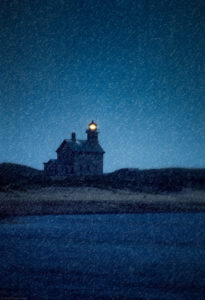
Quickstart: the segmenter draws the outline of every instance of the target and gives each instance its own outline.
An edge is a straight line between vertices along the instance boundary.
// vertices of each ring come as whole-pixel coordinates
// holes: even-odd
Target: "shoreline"
[[[112,214],[135,213],[160,213],[205,212],[205,191],[199,191],[187,190],[178,193],[156,194],[149,194],[134,192],[127,190],[110,190],[87,187],[69,188],[51,187],[49,188],[43,188],[34,190],[5,192],[0,193],[0,219],[19,216],[38,215],[49,215],[72,214]]]

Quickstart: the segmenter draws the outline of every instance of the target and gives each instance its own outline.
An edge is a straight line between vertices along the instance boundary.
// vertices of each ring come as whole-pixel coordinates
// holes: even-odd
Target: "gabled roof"
[[[52,159],[48,160],[49,161],[43,164],[46,164],[54,163],[58,160],[55,159]]]
[[[55,151],[58,152],[62,147],[62,146],[66,145],[72,150],[70,151],[77,152],[84,152],[89,153],[87,152],[98,153],[105,153],[100,144],[96,143],[89,142],[86,140],[78,140],[74,141],[70,139],[65,139],[61,144],[57,150]]]

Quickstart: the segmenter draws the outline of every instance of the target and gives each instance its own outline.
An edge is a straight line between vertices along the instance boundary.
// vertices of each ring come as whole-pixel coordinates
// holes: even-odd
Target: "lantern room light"
[[[97,127],[95,123],[93,122],[89,125],[89,129],[92,130],[96,130]]]

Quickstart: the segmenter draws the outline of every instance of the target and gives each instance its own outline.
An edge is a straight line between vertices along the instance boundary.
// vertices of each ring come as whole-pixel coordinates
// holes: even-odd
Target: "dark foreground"
[[[205,299],[205,213],[199,213],[148,213],[146,214],[78,215],[36,216],[18,217],[1,221],[0,228],[0,247],[1,251],[0,260],[0,297],[26,297],[26,299],[133,299],[167,299]]]

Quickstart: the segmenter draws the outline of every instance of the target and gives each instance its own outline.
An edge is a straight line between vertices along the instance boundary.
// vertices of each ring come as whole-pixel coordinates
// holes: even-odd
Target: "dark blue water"
[[[9,224],[5,221],[0,224],[0,277],[1,296],[26,297],[30,299],[155,299],[205,299],[205,214],[201,213],[159,214],[148,214],[100,215],[85,215],[35,216],[14,218]]]

